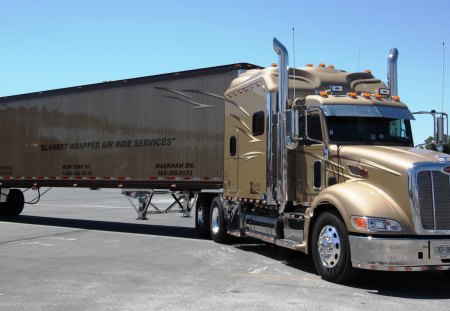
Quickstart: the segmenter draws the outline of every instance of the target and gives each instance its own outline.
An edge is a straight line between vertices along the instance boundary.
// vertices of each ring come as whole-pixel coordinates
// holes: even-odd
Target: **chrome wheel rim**
[[[318,249],[319,255],[323,265],[327,268],[332,268],[336,266],[339,260],[341,249],[340,251],[341,244],[339,235],[335,227],[328,225],[323,227],[319,235],[318,244]]]
[[[212,208],[211,217],[211,229],[214,234],[216,234],[218,233],[220,228],[219,227],[219,210],[217,206],[215,206]]]

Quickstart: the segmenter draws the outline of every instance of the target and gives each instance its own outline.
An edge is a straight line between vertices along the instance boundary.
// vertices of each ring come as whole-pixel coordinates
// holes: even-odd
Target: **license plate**
[[[435,244],[434,247],[434,255],[437,257],[446,258],[450,257],[450,244]]]

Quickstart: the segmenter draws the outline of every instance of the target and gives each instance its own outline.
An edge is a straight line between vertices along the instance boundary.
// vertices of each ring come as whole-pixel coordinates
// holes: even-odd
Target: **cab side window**
[[[308,137],[316,140],[323,141],[321,124],[319,115],[314,115],[308,114]],[[302,114],[300,117],[300,137],[304,137],[306,136],[305,129],[305,116]],[[310,142],[313,144],[319,144],[316,142]]]
[[[322,141],[323,140],[322,136],[322,132],[320,119],[319,115],[309,115],[308,118],[308,133],[309,137],[314,139]]]
[[[253,114],[252,121],[252,133],[254,136],[258,136],[264,134],[264,111],[258,111]]]

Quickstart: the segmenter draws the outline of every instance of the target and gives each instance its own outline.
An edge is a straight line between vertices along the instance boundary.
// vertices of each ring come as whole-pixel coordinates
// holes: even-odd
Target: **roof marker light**
[[[364,72],[368,74],[372,74],[372,71],[369,69],[365,70]]]
[[[392,96],[392,100],[396,101],[394,102],[399,102],[400,100],[400,96]]]
[[[326,98],[327,96],[328,98],[328,92],[326,91],[322,91],[318,94],[321,94],[319,95]]]
[[[382,99],[382,95],[378,93],[375,93],[374,95],[376,99],[381,100]]]
[[[371,94],[368,92],[364,92],[363,95],[364,98],[369,99],[371,98]]]
[[[323,63],[320,63],[318,66],[323,68],[323,67],[327,66]]]
[[[309,63],[305,65],[307,66],[305,67],[313,67],[313,64]]]
[[[333,69],[335,68],[335,66],[331,64],[327,67]]]
[[[356,92],[348,92],[347,95],[348,96],[355,99],[357,98],[357,96]]]

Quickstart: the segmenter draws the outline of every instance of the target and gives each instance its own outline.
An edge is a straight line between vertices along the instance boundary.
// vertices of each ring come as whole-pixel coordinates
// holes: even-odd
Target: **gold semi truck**
[[[212,237],[215,242],[223,242],[230,236],[241,237],[248,236],[311,255],[318,272],[324,279],[335,282],[348,282],[358,269],[400,271],[449,270],[450,263],[450,155],[414,147],[411,128],[413,115],[397,94],[396,62],[398,53],[394,48],[388,58],[389,72],[387,85],[372,75],[370,71],[350,73],[325,65],[289,68],[286,48],[274,38],[274,48],[279,57],[278,65],[266,68],[248,64],[239,64],[7,97],[0,99],[0,203],[4,214],[19,215],[25,205],[21,188],[63,187],[122,188],[124,194],[140,199],[139,216],[144,219],[153,194],[162,190],[180,194],[189,207],[195,198],[195,225],[200,235]]]

